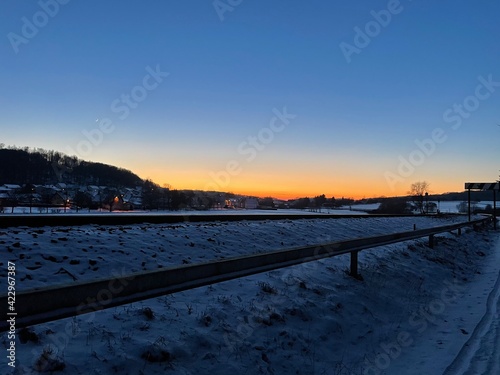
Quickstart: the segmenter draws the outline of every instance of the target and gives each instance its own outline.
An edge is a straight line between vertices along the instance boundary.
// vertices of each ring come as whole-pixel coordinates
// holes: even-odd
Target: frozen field
[[[348,215],[363,215],[367,213],[359,211],[358,212],[349,210],[349,208],[335,209],[322,209],[321,212],[306,210],[286,209],[270,210],[248,209],[229,209],[198,211],[194,210],[166,211],[144,211],[140,210],[128,211],[116,211],[110,212],[106,210],[81,210],[77,211],[73,209],[66,210],[59,208],[49,208],[48,214],[66,215],[93,215],[97,214],[108,215],[169,215],[177,216],[194,215],[265,215],[288,214],[297,214],[301,215],[308,214],[316,214],[321,213],[325,214]],[[30,215],[30,211],[29,207],[16,207],[12,213],[11,208],[5,207],[3,215]],[[31,215],[43,214],[47,214],[47,209],[40,210],[33,207]]]
[[[37,374],[42,370],[56,370],[62,374],[345,374],[441,374],[451,364],[448,374],[495,368],[495,359],[480,360],[493,350],[495,337],[475,329],[483,318],[482,329],[493,327],[498,297],[495,287],[499,266],[498,232],[467,232],[460,237],[453,234],[440,235],[435,250],[428,249],[425,239],[386,246],[360,253],[360,272],[365,280],[359,281],[346,275],[350,257],[342,256],[226,282],[77,317],[34,326],[17,346],[17,374]],[[17,272],[17,291],[134,272],[323,242],[355,238],[408,230],[450,224],[464,218],[440,219],[418,217],[361,219],[273,221],[158,225],[21,228],[0,230],[2,277],[6,272],[6,260],[15,261]],[[460,352],[467,342],[475,343],[476,351]],[[6,290],[5,276],[0,281],[0,290]]]
[[[463,201],[441,201],[429,200],[429,203],[435,203],[437,208],[443,213],[459,213],[458,205]],[[353,213],[358,210],[361,211],[371,211],[377,209],[381,204],[376,203],[374,204],[355,204],[351,206],[345,206],[341,208],[348,211],[351,207]],[[472,208],[476,207],[478,209],[485,209],[487,205],[491,205],[493,208],[493,201],[482,201],[480,202],[471,202],[471,206]],[[497,206],[500,206],[500,202],[497,202]]]
[[[433,202],[437,205],[439,205],[440,211],[444,213],[459,213],[458,208],[457,206],[462,202],[460,201],[442,201],[438,203],[437,201],[431,201]],[[471,202],[471,207],[475,207],[474,206],[478,209],[485,209],[487,205],[491,205],[492,208],[493,206],[493,201],[483,201],[479,202]],[[500,206],[500,204],[497,200],[497,206]]]
[[[263,210],[253,209],[227,209],[200,211],[193,210],[179,211],[144,211],[140,210],[128,211],[115,211],[111,213],[106,210],[91,210],[90,212],[86,209],[82,209],[78,211],[68,208],[65,211],[62,207],[43,208],[33,207],[31,210],[31,215],[42,214],[76,214],[80,215],[93,214],[104,214],[135,215],[139,214],[144,215],[221,215],[263,215],[286,214],[317,214],[318,212],[311,211],[307,209],[302,210],[294,209]],[[376,210],[380,205],[378,202],[371,204],[355,204],[334,209],[328,208],[323,208],[320,212],[325,214],[346,215],[363,215],[370,211]],[[439,208],[442,213],[458,213],[458,206],[462,201],[436,201],[428,200],[435,203]],[[4,207],[3,215],[9,215],[14,214],[21,215],[30,214],[30,207],[15,207],[12,213],[11,207]],[[471,204],[479,209],[483,209],[488,205],[493,206],[493,201],[483,201],[479,202],[472,202]],[[500,207],[500,202],[496,204]]]

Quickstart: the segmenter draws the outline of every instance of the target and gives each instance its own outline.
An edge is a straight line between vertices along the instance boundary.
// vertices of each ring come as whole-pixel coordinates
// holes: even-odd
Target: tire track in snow
[[[500,369],[499,365],[500,355],[498,343],[500,339],[500,327],[498,323],[498,314],[500,305],[500,299],[498,299],[496,312],[493,316],[492,324],[488,328],[484,337],[481,338],[480,346],[472,359],[469,367],[464,375],[493,374],[500,374]]]
[[[499,322],[500,306],[500,271],[496,282],[487,300],[487,309],[485,314],[475,329],[469,340],[464,345],[455,359],[450,366],[448,366],[443,375],[459,375],[500,374],[500,326]],[[500,251],[500,241],[496,247],[497,258]]]
[[[497,313],[495,318],[496,324],[496,331],[493,337],[494,342],[493,345],[493,352],[491,356],[491,360],[490,364],[487,369],[486,374],[500,374],[500,326],[499,321],[500,305],[497,305],[498,309],[497,308]]]

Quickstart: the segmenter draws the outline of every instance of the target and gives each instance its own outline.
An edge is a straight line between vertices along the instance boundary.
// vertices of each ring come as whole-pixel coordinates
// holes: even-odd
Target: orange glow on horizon
[[[263,197],[272,197],[278,199],[287,200],[305,197],[314,197],[323,194],[328,198],[334,197],[338,199],[343,197],[358,200],[366,198],[407,196],[413,179],[405,184],[392,191],[384,181],[370,181],[361,183],[352,178],[352,182],[344,181],[334,184],[327,181],[317,182],[313,179],[294,185],[285,180],[294,180],[291,176],[284,177],[278,176],[271,178],[259,178],[259,181],[267,181],[267,183],[262,183],[246,179],[231,181],[228,185],[207,184],[206,180],[202,181],[193,178],[165,179],[162,175],[158,176],[148,177],[161,186],[170,185],[172,189],[183,190],[195,190],[228,192],[240,195]],[[431,184],[429,194],[435,194],[463,191],[463,181]],[[338,186],[337,190],[331,186]]]
[[[324,164],[287,155],[283,163],[260,162],[257,160],[251,164],[240,163],[239,171],[231,173],[227,168],[211,168],[211,164],[200,161],[176,163],[169,165],[156,164],[152,161],[148,163],[135,159],[121,164],[144,179],[150,179],[161,186],[168,185],[173,189],[182,190],[217,191],[259,197],[272,197],[285,200],[306,197],[312,198],[323,194],[327,197],[360,199],[369,198],[407,196],[412,183],[419,181],[427,181],[430,185],[429,195],[464,191],[464,182],[469,180],[486,181],[491,178],[481,177],[485,174],[479,170],[476,176],[461,170],[450,172],[441,168],[415,171],[412,175],[404,178],[395,174],[393,181],[385,178],[386,166],[377,164],[367,165],[361,160],[352,160],[348,158],[342,163]]]

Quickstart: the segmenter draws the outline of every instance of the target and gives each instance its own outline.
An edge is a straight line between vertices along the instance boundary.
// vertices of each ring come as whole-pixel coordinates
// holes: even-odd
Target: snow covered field
[[[458,205],[463,201],[439,201],[429,200],[429,203],[435,203],[437,208],[443,213],[459,213]],[[349,210],[350,208],[354,211],[358,210],[363,211],[369,211],[377,209],[381,204],[376,203],[374,204],[355,204],[351,206],[347,206],[341,207],[345,210]],[[491,205],[493,208],[493,201],[482,201],[480,202],[471,202],[471,207],[479,209],[485,209],[487,205]],[[496,205],[500,205],[498,201]]]
[[[217,210],[198,211],[194,210],[184,211],[144,211],[140,210],[128,211],[115,211],[111,214],[130,215],[166,215],[233,215],[237,214],[260,215],[273,215],[278,213],[293,214],[316,214],[319,212],[313,212],[306,209],[302,210],[294,209],[262,210],[254,209],[255,210],[245,209],[221,209]],[[371,204],[354,204],[350,206],[343,206],[337,209],[323,208],[320,213],[339,215],[362,215],[379,208],[380,203],[373,203]],[[77,214],[81,215],[90,214],[110,214],[110,212],[104,209],[87,211],[87,209],[82,209],[77,212],[75,209],[55,207],[47,209],[43,208],[33,207],[31,210],[31,215],[42,214]],[[445,213],[458,213],[458,206],[462,201],[435,201],[429,200],[439,206],[440,212]],[[30,207],[15,207],[12,213],[11,207],[4,207],[3,214],[7,215],[16,214],[30,214]],[[483,209],[488,205],[493,206],[493,201],[483,201],[479,202],[472,202],[472,205],[479,209]]]
[[[39,325],[24,333],[17,345],[17,369],[9,372],[5,362],[0,364],[2,373],[37,374],[39,370],[57,370],[62,374],[383,374],[440,374],[453,363],[447,374],[476,373],[474,369],[495,369],[499,362],[498,342],[488,326],[498,333],[498,322],[493,318],[498,310],[499,231],[467,232],[460,237],[450,234],[440,235],[434,251],[427,248],[425,239],[391,245],[360,253],[360,272],[365,280],[359,281],[346,275],[350,257],[344,256],[309,263],[119,307],[96,313]],[[274,221],[154,225],[18,228],[0,230],[1,274],[5,277],[7,260],[16,262],[18,291],[39,287],[126,274],[135,272],[323,242],[363,237],[408,230],[449,224],[465,219],[460,217],[441,219],[418,217],[327,220],[312,219]],[[485,359],[489,351],[496,350],[497,361]],[[476,350],[460,351],[469,340]],[[6,290],[6,279],[1,277],[0,290]],[[5,335],[1,345],[8,348]]]
[[[336,209],[322,209],[321,212],[307,210],[291,209],[265,210],[253,209],[227,209],[200,211],[193,210],[167,211],[144,211],[140,210],[128,211],[114,211],[111,213],[106,210],[81,210],[77,211],[73,209],[67,209],[65,212],[63,208],[49,208],[49,214],[67,215],[71,214],[86,215],[90,214],[93,215],[97,214],[108,215],[112,214],[121,215],[172,215],[176,216],[195,215],[265,215],[288,214],[316,214],[321,213],[325,214],[346,215],[363,215],[367,213],[348,210],[350,208]],[[30,211],[29,207],[16,207],[13,213],[10,207],[5,207],[3,215],[30,215]],[[39,211],[38,208],[32,208],[32,215],[43,214],[47,214],[46,210]]]
[[[434,203],[439,206],[440,211],[443,213],[459,213],[458,208],[457,206],[462,202],[460,201],[442,201],[438,203],[437,201],[428,201]],[[471,207],[475,207],[478,209],[484,209],[489,205],[493,206],[493,201],[482,201],[480,202],[471,202]],[[497,202],[497,207],[499,204],[497,200]]]

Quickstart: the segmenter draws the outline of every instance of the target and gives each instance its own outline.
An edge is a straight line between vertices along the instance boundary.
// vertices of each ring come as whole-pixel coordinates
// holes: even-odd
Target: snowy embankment
[[[21,335],[17,347],[17,374],[37,374],[39,370],[59,370],[63,374],[235,374],[370,374],[443,373],[437,371],[419,372],[426,364],[433,363],[443,370],[452,362],[474,329],[476,314],[472,320],[456,309],[466,298],[471,285],[480,278],[492,253],[492,243],[499,233],[466,231],[461,237],[451,234],[440,235],[435,250],[428,249],[425,239],[386,246],[360,253],[360,270],[364,281],[355,280],[346,274],[350,257],[341,256],[226,282],[77,317],[35,326]],[[449,224],[464,218],[438,219],[420,217],[388,218],[210,223],[191,223],[171,225],[139,225],[119,227],[86,226],[73,228],[15,228],[0,230],[1,266],[4,275],[7,260],[16,262],[18,290],[125,274],[134,272],[330,241],[349,239],[410,230]],[[6,290],[5,278],[0,278],[0,289]]]

